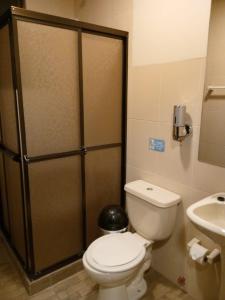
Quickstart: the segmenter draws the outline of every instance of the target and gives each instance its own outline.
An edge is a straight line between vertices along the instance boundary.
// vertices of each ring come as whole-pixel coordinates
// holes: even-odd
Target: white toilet
[[[173,230],[175,222],[177,209],[177,205],[180,201],[180,196],[174,193],[141,180],[139,180],[125,184],[126,198],[126,205],[129,219],[132,226],[136,231],[136,233],[127,232],[125,233],[117,233],[103,236],[94,241],[88,248],[84,254],[83,259],[84,266],[87,272],[94,281],[99,284],[98,300],[135,300],[139,299],[145,294],[147,287],[146,283],[143,277],[145,271],[150,268],[151,260],[151,245],[156,241],[165,239],[169,237]]]

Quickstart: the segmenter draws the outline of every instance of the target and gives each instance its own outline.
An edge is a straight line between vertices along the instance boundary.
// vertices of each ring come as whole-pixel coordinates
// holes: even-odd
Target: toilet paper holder
[[[213,262],[217,261],[220,256],[221,251],[219,249],[215,248],[214,249],[210,251],[208,248],[208,254],[206,256],[206,262],[210,264],[215,263]],[[196,243],[200,245],[201,243],[200,239],[194,238],[192,240],[188,242],[187,247],[188,252],[190,252],[191,247],[195,244],[196,244]]]

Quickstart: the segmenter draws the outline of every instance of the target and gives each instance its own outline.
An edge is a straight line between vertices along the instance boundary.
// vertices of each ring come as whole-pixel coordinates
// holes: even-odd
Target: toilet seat
[[[135,267],[142,261],[144,257],[146,252],[144,243],[140,239],[136,237],[136,235],[129,232],[124,233],[117,233],[101,237],[96,240],[90,245],[85,254],[86,259],[89,265],[98,271],[105,272],[122,272],[130,269]]]

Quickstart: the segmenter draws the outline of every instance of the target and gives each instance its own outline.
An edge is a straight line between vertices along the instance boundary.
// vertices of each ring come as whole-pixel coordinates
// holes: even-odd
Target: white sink
[[[220,245],[221,249],[221,279],[219,299],[224,300],[225,298],[225,192],[219,193],[212,195],[197,202],[191,205],[187,210],[187,215],[193,224],[201,231],[208,236],[218,244]]]
[[[190,220],[196,225],[205,233],[207,232],[210,236],[210,237],[220,243],[225,243],[225,193],[218,193],[203,199],[197,202],[190,206],[187,210],[187,214]],[[221,199],[224,198],[224,201],[220,201],[217,199]]]

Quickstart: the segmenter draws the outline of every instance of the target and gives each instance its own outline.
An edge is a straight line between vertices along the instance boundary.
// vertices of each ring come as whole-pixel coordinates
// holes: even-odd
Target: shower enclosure
[[[0,115],[1,141],[0,145],[1,221],[4,234],[25,270],[31,279],[37,278],[81,257],[85,249],[98,235],[97,218],[100,211],[107,204],[124,204],[125,158],[127,55],[127,32],[121,31],[12,7],[0,20]]]

